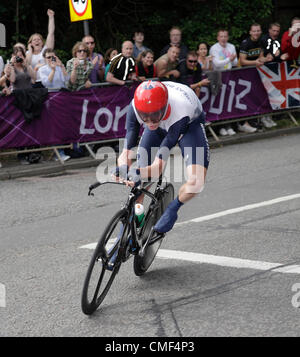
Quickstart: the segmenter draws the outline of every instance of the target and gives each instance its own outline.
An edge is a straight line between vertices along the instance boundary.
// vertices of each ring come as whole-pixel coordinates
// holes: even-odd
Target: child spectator
[[[133,38],[134,42],[133,51],[133,56],[136,61],[140,53],[148,49],[148,48],[143,45],[144,39],[144,33],[142,29],[137,29],[134,33]]]

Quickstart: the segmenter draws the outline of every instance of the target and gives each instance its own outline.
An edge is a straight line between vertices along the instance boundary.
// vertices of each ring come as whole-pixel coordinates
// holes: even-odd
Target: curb
[[[27,165],[26,166],[18,165],[7,168],[4,167],[0,168],[0,181],[25,177],[40,176],[57,174],[66,175],[70,170],[80,169],[98,166],[102,160],[98,160],[88,157],[71,160],[63,164],[56,162],[45,162],[37,164]],[[300,133],[300,126],[296,127],[272,130],[264,132],[260,132],[251,134],[238,134],[233,137],[229,137],[221,138],[219,142],[213,139],[209,141],[210,148],[219,148],[223,146],[250,142],[280,136]]]
[[[215,140],[209,141],[209,144],[211,148],[215,148],[220,147],[227,145],[231,145],[249,142],[280,136],[295,134],[300,133],[300,126],[296,126],[298,127],[285,128],[281,129],[274,129],[269,131],[263,132],[257,132],[249,134],[240,134],[236,135],[233,137],[228,137],[222,138],[219,142]]]

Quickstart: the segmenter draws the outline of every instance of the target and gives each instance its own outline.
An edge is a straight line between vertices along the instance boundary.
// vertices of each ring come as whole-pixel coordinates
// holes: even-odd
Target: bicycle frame
[[[132,242],[132,247],[135,248],[140,256],[143,256],[145,251],[146,246],[148,245],[151,234],[149,235],[144,243],[139,239],[139,235],[137,229],[136,222],[134,218],[134,206],[137,199],[143,194],[147,196],[152,200],[148,209],[154,211],[159,208],[158,206],[158,200],[156,196],[157,192],[161,190],[162,176],[160,176],[155,189],[154,193],[152,193],[143,187],[132,187],[125,204],[125,205],[121,208],[128,212],[127,216],[129,220],[129,229],[125,228],[119,241],[115,246],[110,253],[114,252],[119,249],[117,260],[122,259],[123,263],[127,260],[130,255],[126,256],[126,250],[128,246],[128,238],[130,235]],[[111,181],[107,181],[105,182],[98,182],[90,186],[89,189],[88,195],[95,195],[91,192],[96,188],[105,184],[111,184],[124,185],[124,183]],[[151,244],[155,243],[155,242],[164,236],[160,234],[156,234],[158,235],[151,240]],[[149,182],[145,187],[151,186],[152,182]],[[124,226],[126,223],[124,221]]]

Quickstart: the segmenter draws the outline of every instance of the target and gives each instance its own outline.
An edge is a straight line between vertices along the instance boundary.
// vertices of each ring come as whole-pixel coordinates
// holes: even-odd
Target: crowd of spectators
[[[121,52],[116,48],[109,48],[104,55],[95,51],[95,38],[90,35],[85,36],[72,47],[72,58],[64,65],[55,52],[55,29],[54,12],[50,8],[47,12],[48,18],[48,32],[46,41],[40,33],[31,34],[26,47],[22,42],[14,45],[11,56],[6,64],[0,55],[0,84],[2,95],[10,95],[16,89],[37,88],[45,88],[49,90],[66,90],[73,91],[91,87],[95,83],[109,82],[115,85],[124,85],[127,80],[142,81],[148,78],[157,78],[175,81],[191,86],[199,98],[202,85],[210,88],[212,94],[216,94],[216,89],[220,88],[220,72],[236,67],[251,66],[259,67],[268,62],[278,62],[288,60],[294,61],[294,65],[298,66],[298,61],[300,54],[300,47],[293,44],[294,35],[300,32],[300,18],[296,17],[292,19],[290,28],[284,34],[280,40],[280,24],[276,22],[271,23],[266,33],[262,34],[261,24],[255,23],[251,25],[248,37],[242,41],[238,49],[229,41],[230,37],[228,29],[222,27],[217,33],[216,43],[209,48],[208,43],[200,42],[196,49],[189,49],[182,41],[182,31],[176,25],[169,30],[170,43],[165,46],[158,55],[144,45],[144,30],[139,28],[135,30],[131,40],[127,40],[122,43]],[[234,127],[229,125],[220,128],[219,134],[224,136],[229,135],[235,135],[237,131],[251,133],[257,131],[263,124],[267,129],[277,124],[267,115],[260,120],[254,120],[241,122]],[[61,149],[60,154],[63,161],[69,158]]]

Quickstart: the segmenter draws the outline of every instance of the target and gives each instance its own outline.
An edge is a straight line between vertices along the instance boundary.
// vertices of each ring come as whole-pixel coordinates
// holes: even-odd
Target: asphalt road
[[[71,171],[67,175],[24,178],[0,182],[0,336],[128,336],[173,337],[226,336],[300,336],[300,197],[291,195],[300,194],[300,134],[213,149],[211,153],[211,162],[204,191],[196,198],[181,208],[178,223],[189,222],[176,225],[163,242],[160,257],[156,258],[148,273],[142,277],[134,276],[131,259],[123,265],[100,309],[90,318],[81,313],[80,302],[82,285],[92,250],[81,247],[96,242],[109,219],[125,199],[127,188],[113,186],[100,188],[92,198],[87,196],[87,187],[95,181],[95,168]],[[209,215],[195,223],[189,220]],[[237,208],[237,212],[229,214],[227,210]],[[174,187],[179,188],[181,183],[176,182]],[[193,257],[185,252],[197,253]]]

